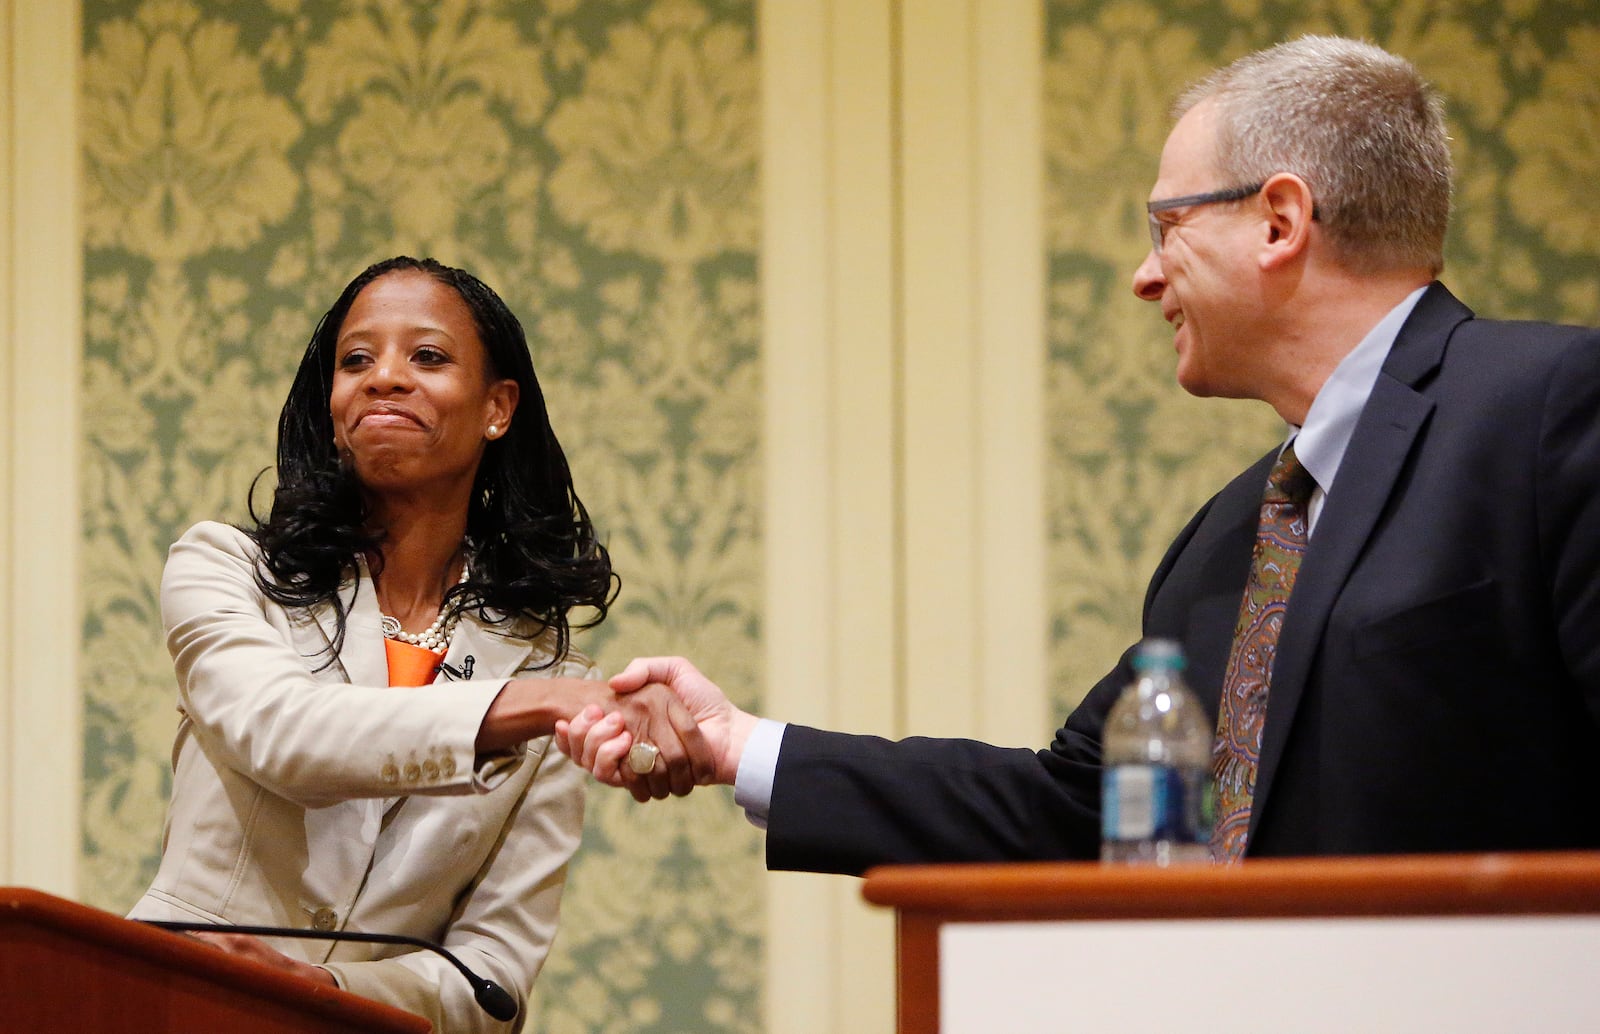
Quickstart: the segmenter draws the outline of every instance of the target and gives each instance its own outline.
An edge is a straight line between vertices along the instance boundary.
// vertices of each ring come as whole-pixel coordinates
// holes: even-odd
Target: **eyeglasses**
[[[1175,209],[1243,200],[1260,192],[1266,184],[1258,183],[1254,185],[1170,198],[1147,202],[1148,228],[1153,249],[1158,253],[1162,250],[1166,229],[1171,225],[1156,218],[1156,213]]]

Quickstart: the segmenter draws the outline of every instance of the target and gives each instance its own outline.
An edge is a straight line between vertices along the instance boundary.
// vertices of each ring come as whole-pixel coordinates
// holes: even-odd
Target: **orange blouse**
[[[443,655],[419,646],[385,637],[385,644],[390,686],[411,687],[427,685],[433,681],[443,660]]]

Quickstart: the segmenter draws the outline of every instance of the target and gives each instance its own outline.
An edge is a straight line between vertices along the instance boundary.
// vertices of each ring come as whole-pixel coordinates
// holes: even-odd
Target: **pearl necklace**
[[[442,606],[431,626],[419,633],[409,633],[404,631],[399,620],[387,614],[381,614],[381,627],[385,637],[423,648],[436,653],[448,652],[448,647],[459,619],[459,613]],[[469,564],[464,560],[459,583],[466,583],[469,573]]]

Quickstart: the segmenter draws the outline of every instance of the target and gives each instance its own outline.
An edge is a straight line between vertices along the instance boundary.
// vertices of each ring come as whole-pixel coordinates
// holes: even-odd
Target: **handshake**
[[[609,681],[616,705],[611,711],[591,702],[571,718],[555,722],[555,739],[560,749],[604,784],[628,789],[638,801],[686,795],[697,785],[734,784],[746,740],[760,719],[734,706],[724,693],[685,659],[677,657],[637,658]]]

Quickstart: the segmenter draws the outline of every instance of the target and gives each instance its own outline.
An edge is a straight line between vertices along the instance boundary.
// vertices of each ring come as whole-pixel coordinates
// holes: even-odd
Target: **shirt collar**
[[[1316,481],[1320,492],[1325,494],[1333,484],[1358,420],[1401,328],[1426,290],[1425,286],[1410,293],[1372,328],[1357,346],[1342,359],[1315,397],[1302,427],[1290,429],[1297,457]]]

